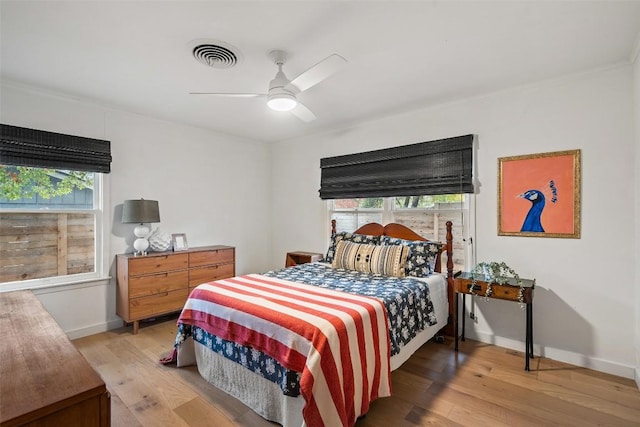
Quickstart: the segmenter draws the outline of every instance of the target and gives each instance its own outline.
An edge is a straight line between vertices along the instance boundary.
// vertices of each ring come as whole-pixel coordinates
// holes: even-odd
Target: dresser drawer
[[[191,269],[189,272],[189,286],[194,287],[200,284],[234,276],[234,263],[228,263],[226,264],[221,264]]]
[[[492,298],[514,301],[518,301],[520,288],[519,286],[502,285],[494,283],[491,287],[492,289]],[[471,287],[473,284],[472,280],[468,279],[458,279],[456,282],[458,292],[470,294]],[[474,294],[485,297],[487,289],[487,282],[479,280],[475,283]],[[525,289],[525,298],[532,291],[529,289]]]
[[[455,281],[456,291],[460,293],[471,293],[472,281],[464,279],[459,279]],[[481,282],[477,282],[474,286],[474,293],[483,295],[486,290],[486,283]]]
[[[152,256],[133,258],[129,259],[128,268],[128,273],[130,277],[145,274],[150,274],[170,271],[184,269],[188,269],[189,255],[185,253],[186,254],[171,254],[156,256]]]
[[[233,248],[224,248],[226,249],[209,250],[189,253],[189,267],[191,268],[214,264],[234,263],[234,254],[235,252]]]
[[[515,286],[499,285],[493,285],[492,288],[493,297],[495,298],[509,300],[514,301],[518,301],[518,297],[520,288]]]
[[[187,270],[182,270],[135,277],[131,277],[129,281],[129,297],[134,298],[182,289],[185,289],[188,285],[188,279],[189,275]]]
[[[180,311],[183,307],[186,301],[188,294],[187,288],[145,297],[136,298],[130,300],[130,320],[142,319],[176,311]]]

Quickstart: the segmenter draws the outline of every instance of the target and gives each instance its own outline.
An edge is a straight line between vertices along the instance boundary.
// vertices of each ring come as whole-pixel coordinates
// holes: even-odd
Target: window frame
[[[105,207],[109,205],[108,200],[109,188],[109,174],[94,171],[93,205],[93,209],[20,209],[0,208],[0,212],[15,213],[36,213],[40,212],[49,214],[68,213],[93,213],[95,222],[94,233],[94,271],[89,273],[80,273],[68,275],[7,282],[0,283],[0,292],[33,289],[40,289],[72,285],[84,286],[93,282],[101,282],[111,279],[107,273],[108,259],[109,235],[105,230],[105,225],[109,223],[108,215],[105,211]]]
[[[382,226],[394,221],[394,212],[423,212],[427,213],[452,212],[460,212],[462,220],[462,236],[456,236],[454,233],[454,238],[461,238],[463,245],[463,252],[464,262],[463,271],[470,271],[471,267],[476,263],[473,247],[473,236],[475,236],[475,209],[476,207],[475,194],[471,193],[460,193],[463,197],[463,207],[460,209],[437,209],[415,208],[399,208],[395,207],[394,202],[395,196],[383,197],[383,208],[369,208],[349,210],[347,209],[333,209],[333,199],[329,199],[325,200],[325,223],[330,224],[333,212],[355,212],[359,211],[368,212],[382,212]],[[331,234],[330,229],[325,236],[325,247],[328,248],[331,242]],[[444,235],[439,240],[444,241]]]

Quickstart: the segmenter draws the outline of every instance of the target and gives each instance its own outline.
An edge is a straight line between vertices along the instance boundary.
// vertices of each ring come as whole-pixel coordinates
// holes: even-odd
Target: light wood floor
[[[389,426],[464,425],[473,426],[640,426],[640,392],[633,381],[546,359],[534,358],[531,372],[524,372],[523,353],[468,340],[462,343],[458,354],[454,354],[452,339],[442,344],[428,342],[399,369],[392,373],[393,396],[375,401],[366,417],[357,422],[356,427]],[[158,426],[272,427],[276,424],[265,421],[241,403],[205,382],[194,367],[178,368],[160,365],[157,360],[171,349],[176,333],[175,317],[142,325],[139,334],[132,335],[131,326],[75,340],[74,343],[104,379],[111,394],[113,427]]]

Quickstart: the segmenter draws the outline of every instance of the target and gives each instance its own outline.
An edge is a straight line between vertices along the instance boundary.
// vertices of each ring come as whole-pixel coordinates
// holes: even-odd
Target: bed
[[[174,350],[168,360],[176,362],[178,367],[196,364],[201,375],[211,384],[240,400],[264,418],[287,427],[314,426],[351,426],[366,413],[373,400],[392,394],[390,372],[403,364],[419,347],[442,331],[449,323],[453,297],[452,224],[448,221],[446,243],[431,242],[401,224],[368,224],[351,233],[337,233],[332,221],[332,241],[324,262],[309,263],[263,273],[241,276],[200,285],[191,294],[179,318]],[[442,253],[447,253],[447,270],[442,269]]]

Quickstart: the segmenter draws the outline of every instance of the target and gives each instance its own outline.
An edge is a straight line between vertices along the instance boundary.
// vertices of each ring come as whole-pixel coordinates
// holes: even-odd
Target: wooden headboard
[[[449,307],[449,318],[443,332],[448,335],[453,336],[454,296],[453,248],[452,221],[446,221],[446,241],[444,246],[439,253],[436,260],[435,272],[443,272],[442,265],[442,253],[446,252],[447,256],[446,271]],[[357,229],[354,233],[381,236],[386,236],[408,240],[430,241],[404,225],[396,223],[391,223],[384,226],[377,223],[368,223]],[[331,220],[331,231],[333,235],[337,232],[336,225],[336,220]]]
[[[421,236],[409,228],[401,224],[395,223],[390,223],[385,226],[377,223],[367,223],[353,232],[359,234],[364,234],[378,236],[386,236],[408,240],[430,241]],[[442,265],[441,256],[443,252],[447,252],[447,266],[446,270],[449,276],[453,278],[452,240],[452,222],[447,220],[446,227],[446,241],[444,246],[439,253],[436,261],[435,272],[443,272]],[[337,232],[336,225],[336,220],[331,220],[332,235]]]

